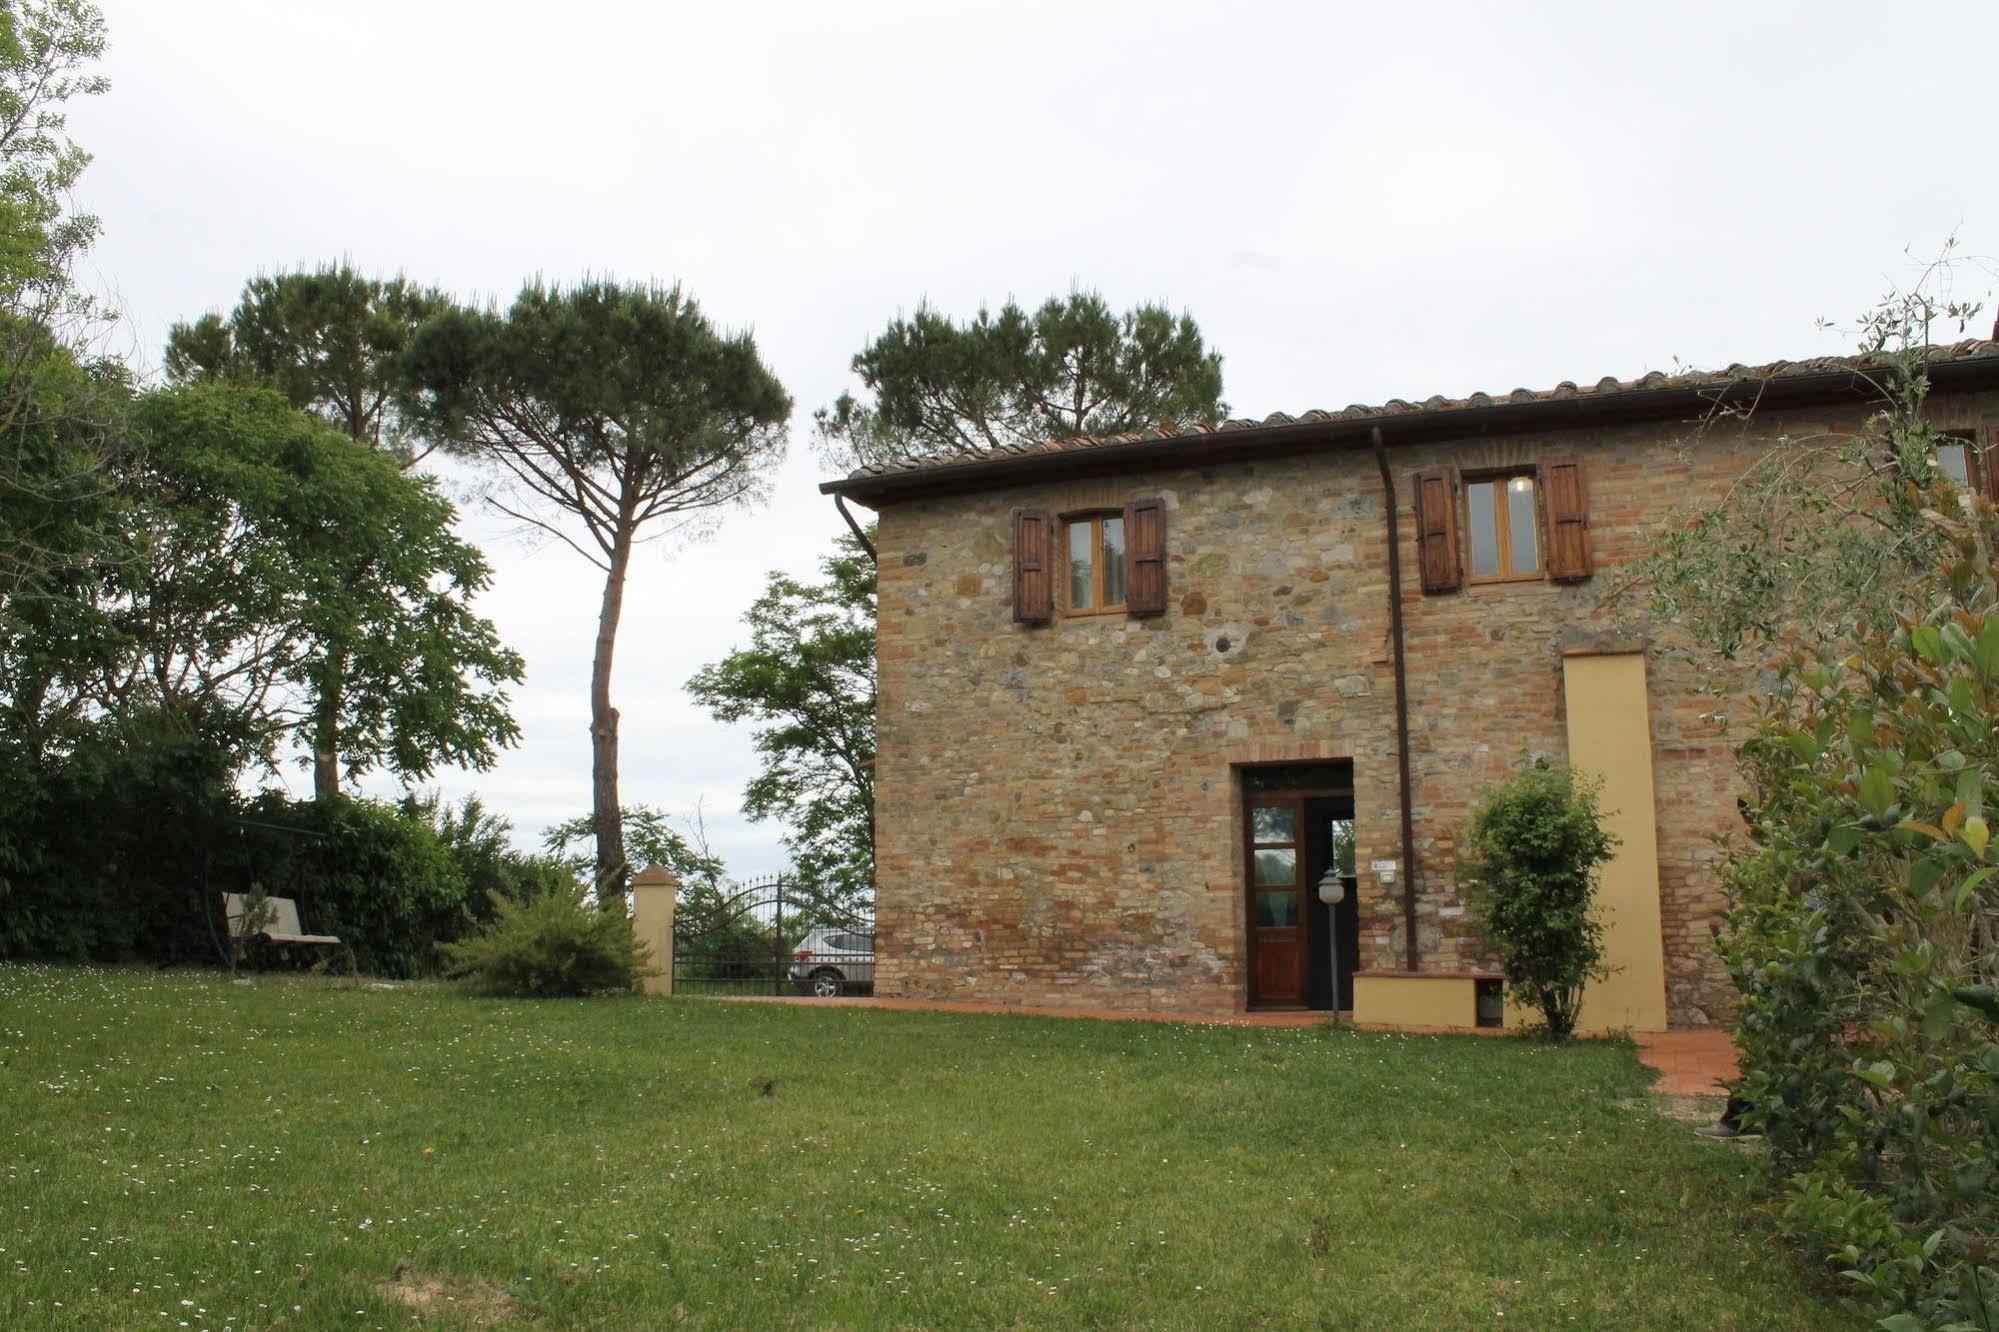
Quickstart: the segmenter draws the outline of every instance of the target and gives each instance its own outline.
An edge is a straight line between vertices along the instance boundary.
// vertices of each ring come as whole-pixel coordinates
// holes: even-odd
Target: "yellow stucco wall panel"
[[[1360,1025],[1384,1026],[1476,1028],[1476,981],[1470,976],[1412,974],[1399,975],[1359,973],[1353,977],[1353,1020]]]
[[[1651,736],[1645,656],[1637,653],[1567,656],[1563,663],[1570,768],[1602,780],[1601,801],[1607,827],[1620,839],[1615,858],[1603,867],[1598,902],[1605,928],[1606,961],[1613,973],[1586,989],[1579,1027],[1588,1031],[1664,1031],[1667,1019]]]

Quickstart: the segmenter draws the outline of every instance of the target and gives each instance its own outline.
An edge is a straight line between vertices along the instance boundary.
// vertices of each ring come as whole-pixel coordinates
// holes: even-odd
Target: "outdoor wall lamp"
[[[1342,1006],[1342,1000],[1339,971],[1338,928],[1337,912],[1329,912],[1329,928],[1331,939],[1329,955],[1332,995],[1332,1022],[1338,1024]],[[1323,903],[1335,907],[1345,900],[1346,888],[1337,863],[1327,869],[1317,885],[1317,895]]]

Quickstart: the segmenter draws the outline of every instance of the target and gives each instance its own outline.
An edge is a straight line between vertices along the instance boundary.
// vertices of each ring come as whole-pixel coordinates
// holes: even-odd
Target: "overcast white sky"
[[[1121,305],[1155,299],[1190,309],[1225,359],[1228,399],[1238,415],[1510,388],[1846,350],[1815,318],[1850,319],[1954,232],[1972,255],[1999,254],[1999,164],[1990,105],[1999,8],[1993,3],[1565,5],[1267,3],[620,3],[615,0],[100,0],[110,22],[112,91],[73,114],[73,133],[96,156],[80,194],[106,225],[91,274],[126,310],[131,353],[150,367],[171,322],[230,307],[249,274],[341,258],[476,297],[509,297],[526,275],[680,279],[722,324],[748,327],[798,402],[792,452],[771,501],[693,548],[651,550],[634,569],[618,656],[625,798],[685,814],[704,797],[711,836],[739,875],[778,869],[777,830],[744,824],[735,807],[755,764],[746,733],[713,723],[683,695],[687,676],[740,640],[739,615],[773,567],[807,572],[842,524],[817,492],[809,413],[843,389],[849,357],[891,316],[924,298],[957,315],[1013,295],[1031,303],[1081,282]],[[599,576],[566,548],[526,546],[486,514],[465,521],[498,569],[484,608],[529,663],[516,705],[526,740],[489,774],[446,774],[447,792],[480,791],[527,835],[588,806],[587,675]]]

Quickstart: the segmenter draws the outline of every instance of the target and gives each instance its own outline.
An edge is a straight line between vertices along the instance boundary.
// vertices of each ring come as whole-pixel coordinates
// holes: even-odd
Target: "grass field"
[[[1856,1323],[1753,1212],[1749,1158],[1660,1117],[1643,1096],[1647,1076],[1621,1043],[1555,1049],[1507,1040],[923,1014],[701,1000],[485,1002],[426,985],[376,991],[354,983],[0,966],[0,1327],[150,1328],[836,1326],[1825,1328]]]

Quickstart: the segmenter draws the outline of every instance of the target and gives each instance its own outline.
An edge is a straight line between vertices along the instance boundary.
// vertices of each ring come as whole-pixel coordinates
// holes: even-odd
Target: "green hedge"
[[[1999,846],[1992,835],[1999,792],[1999,597],[1995,597],[1989,508],[1967,521],[1944,519],[1957,553],[1938,581],[1935,605],[1838,657],[1795,654],[1783,662],[1743,756],[1752,781],[1750,844],[1734,851],[1727,869],[1733,904],[1721,944],[1742,999],[1737,1030],[1750,1123],[1764,1131],[1786,1223],[1875,1298],[1895,1327],[1999,1327],[1999,1273],[1999,1007],[1990,998],[1999,979]]]
[[[28,753],[0,752],[0,847],[0,956],[74,960],[182,962],[217,958],[203,910],[203,876],[210,870],[227,882],[217,849],[224,817],[236,811],[227,758],[218,746],[158,718],[143,718],[123,726],[89,730],[59,763]]]
[[[343,798],[324,806],[267,793],[246,800],[233,789],[222,751],[181,734],[126,735],[93,734],[57,764],[0,765],[0,957],[175,964],[219,963],[224,956],[221,894],[257,889],[296,900],[309,931],[340,935],[364,972],[397,977],[435,974],[442,966],[441,946],[474,933],[491,890],[547,891],[571,881],[562,869],[440,830],[431,807]],[[293,965],[309,955],[266,949],[258,965]]]

